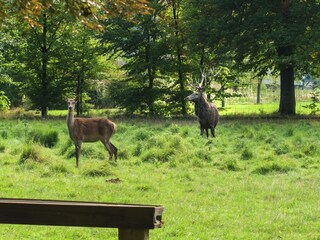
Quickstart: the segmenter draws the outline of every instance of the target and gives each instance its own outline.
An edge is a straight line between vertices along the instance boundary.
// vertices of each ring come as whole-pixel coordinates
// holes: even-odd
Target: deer
[[[207,86],[211,83],[212,79],[216,77],[220,73],[213,74],[215,69],[211,68],[210,70],[211,78],[207,83],[207,76],[205,72],[205,69],[201,70],[201,82],[196,85],[193,83],[189,85],[196,91],[190,95],[186,97],[186,100],[192,101],[194,103],[194,107],[195,113],[198,118],[200,125],[200,135],[203,136],[205,129],[207,138],[209,137],[209,128],[211,131],[211,136],[215,138],[215,129],[218,123],[219,118],[219,114],[217,109],[214,105],[207,101],[205,94],[205,90]]]
[[[112,136],[116,130],[116,124],[110,120],[106,118],[86,118],[74,117],[74,112],[77,101],[73,99],[68,98],[64,96],[64,97],[68,104],[67,125],[69,131],[69,135],[71,139],[75,145],[76,167],[78,168],[82,142],[95,142],[100,141],[103,143],[109,154],[109,159],[110,161],[114,155],[115,161],[117,160],[117,155],[118,149],[112,144],[110,140]]]

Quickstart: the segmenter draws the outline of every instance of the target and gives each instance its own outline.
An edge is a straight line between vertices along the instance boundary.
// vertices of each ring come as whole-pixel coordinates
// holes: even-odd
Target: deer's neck
[[[207,106],[207,102],[205,98],[202,96],[197,100],[199,101],[195,101],[195,114],[198,116],[202,114],[202,112],[206,111]]]
[[[68,112],[67,119],[67,125],[69,130],[69,134],[70,133],[73,127],[74,123],[74,112],[73,110],[69,110]]]

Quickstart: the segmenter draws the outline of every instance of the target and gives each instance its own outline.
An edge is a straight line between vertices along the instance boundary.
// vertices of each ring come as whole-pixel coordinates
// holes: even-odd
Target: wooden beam
[[[67,201],[47,200],[21,199],[16,199],[0,198],[0,223],[7,224],[22,224],[41,225],[64,226],[100,227],[105,228],[134,229],[140,230],[146,234],[146,229],[158,228],[162,226],[162,217],[163,207],[160,206],[148,205],[115,204],[111,203],[84,202]],[[121,230],[119,234],[127,234],[127,231]],[[139,231],[133,231],[136,233]]]
[[[147,229],[119,229],[119,231],[118,240],[149,240],[149,230]]]

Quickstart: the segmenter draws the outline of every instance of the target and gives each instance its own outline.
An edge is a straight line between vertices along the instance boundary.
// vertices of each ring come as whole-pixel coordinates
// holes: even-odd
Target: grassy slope
[[[319,200],[320,194],[319,153],[320,123],[316,121],[283,121],[222,121],[217,130],[217,138],[213,140],[198,137],[198,124],[193,121],[146,121],[118,120],[118,133],[113,138],[113,142],[119,149],[119,161],[115,163],[106,161],[107,155],[101,143],[84,144],[79,169],[75,169],[75,161],[73,157],[73,147],[68,140],[67,130],[64,121],[38,121],[0,120],[0,197],[13,197],[133,203],[160,204],[165,206],[164,220],[165,224],[164,229],[157,229],[150,232],[150,239],[307,239],[320,239],[320,215]],[[81,228],[0,225],[0,239],[116,239],[117,231],[113,230]],[[35,137],[43,134],[57,145],[51,148],[44,147],[40,137]],[[57,133],[60,140],[55,140],[53,133]]]

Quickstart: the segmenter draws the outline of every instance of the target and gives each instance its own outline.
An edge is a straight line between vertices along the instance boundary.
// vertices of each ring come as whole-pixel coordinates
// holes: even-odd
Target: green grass
[[[52,199],[164,205],[165,209],[163,217],[165,227],[150,231],[150,239],[191,239],[310,239],[320,239],[320,210],[319,206],[320,192],[320,145],[320,122],[316,120],[244,120],[232,121],[222,120],[217,128],[217,138],[200,138],[196,120],[161,120],[143,119],[137,120],[117,119],[118,130],[111,141],[119,148],[119,158],[117,162],[107,160],[109,156],[101,143],[84,143],[80,161],[80,169],[75,169],[74,149],[68,135],[65,120],[2,120],[0,122],[0,181],[1,197]],[[0,225],[0,239],[117,239],[117,229],[30,226]]]
[[[249,116],[252,115],[265,115],[276,114],[278,111],[279,107],[279,103],[271,103],[255,104],[251,103],[241,104],[235,103],[231,103],[226,105],[225,109],[221,110],[220,113],[222,116],[239,115]],[[304,102],[300,101],[296,103],[296,113],[300,115],[310,115],[311,111],[311,110],[305,107],[306,106],[310,104],[311,102],[304,101]]]

